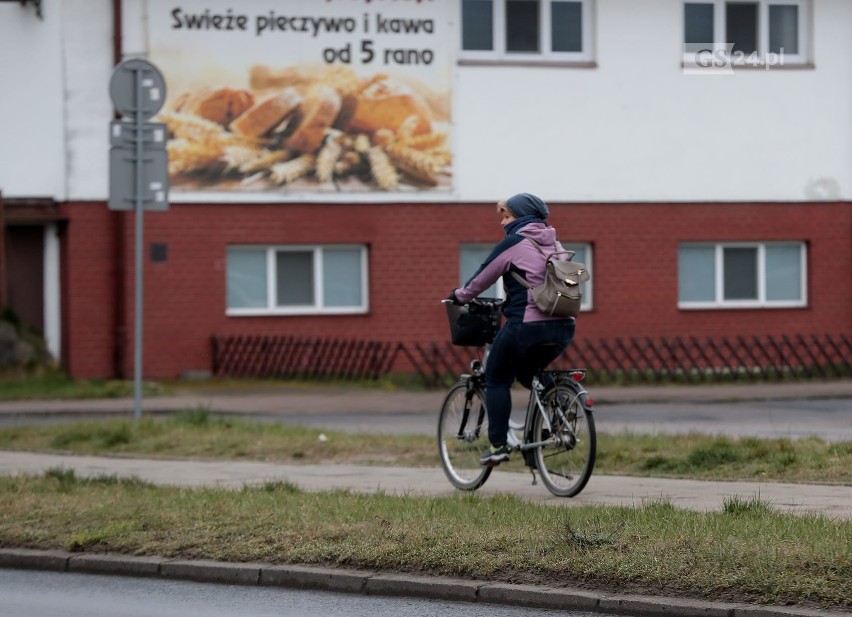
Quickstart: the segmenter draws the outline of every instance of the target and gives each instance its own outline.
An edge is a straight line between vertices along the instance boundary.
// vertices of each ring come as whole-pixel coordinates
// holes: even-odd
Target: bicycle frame
[[[562,376],[570,376],[565,382],[572,387],[587,413],[591,414],[593,410],[589,402],[588,393],[579,382],[571,377],[575,373],[583,373],[578,368],[568,370],[558,370],[544,371],[533,377],[524,423],[518,423],[510,420],[506,443],[513,449],[523,452],[540,447],[546,447],[551,444],[548,440],[536,442],[530,441],[530,432],[532,428],[535,414],[541,414],[546,428],[552,431],[552,426],[548,415],[545,411],[541,396],[546,388],[541,382],[540,375],[549,374],[555,380]],[[559,418],[564,425],[569,425],[565,417]],[[522,431],[520,438],[516,431]],[[558,413],[562,414],[562,409],[557,409]]]
[[[461,440],[472,441],[479,436],[483,420],[485,416],[485,409],[480,409],[474,425],[473,433],[467,430],[474,393],[478,389],[482,389],[481,380],[481,373],[477,374],[475,370],[470,374],[462,374],[461,378],[464,382],[466,386],[465,401],[461,422],[456,437]],[[471,434],[474,439],[470,439]]]

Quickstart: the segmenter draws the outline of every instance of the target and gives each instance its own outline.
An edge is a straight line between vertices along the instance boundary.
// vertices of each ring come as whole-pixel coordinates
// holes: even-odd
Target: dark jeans
[[[512,403],[510,389],[516,378],[528,390],[531,386],[532,378],[538,370],[545,367],[562,354],[574,337],[575,325],[574,320],[554,320],[526,323],[506,323],[497,334],[486,362],[485,380],[486,388],[486,401],[489,425],[489,439],[492,445],[500,446],[506,443]]]

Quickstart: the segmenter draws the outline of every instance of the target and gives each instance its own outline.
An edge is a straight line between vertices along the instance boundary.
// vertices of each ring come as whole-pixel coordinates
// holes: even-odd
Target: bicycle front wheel
[[[596,452],[596,435],[593,416],[587,412],[574,389],[563,383],[558,383],[543,394],[542,399],[544,413],[537,413],[533,427],[533,440],[547,443],[535,449],[535,460],[543,482],[550,492],[559,497],[572,497],[580,493],[590,478],[594,467]]]
[[[488,423],[485,403],[482,390],[474,388],[468,389],[467,384],[460,382],[451,388],[444,400],[440,414],[437,437],[441,462],[446,476],[455,487],[462,490],[475,490],[484,484],[491,472],[491,467],[482,466],[479,461],[480,453],[488,447]]]

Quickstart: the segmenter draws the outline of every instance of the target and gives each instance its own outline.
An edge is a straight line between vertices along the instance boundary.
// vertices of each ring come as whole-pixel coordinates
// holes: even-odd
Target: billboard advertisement
[[[148,58],[162,71],[167,83],[167,103],[156,120],[168,125],[169,173],[172,193],[187,191],[291,194],[436,193],[452,191],[451,88],[452,75],[451,12],[457,3],[428,0],[256,0],[238,3],[222,0],[146,0]]]

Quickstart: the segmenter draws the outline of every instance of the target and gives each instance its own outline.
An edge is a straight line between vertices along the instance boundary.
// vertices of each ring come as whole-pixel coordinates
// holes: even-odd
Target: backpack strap
[[[528,289],[532,289],[532,285],[528,283],[525,279],[518,274],[518,272],[512,271],[511,274],[518,282]]]

